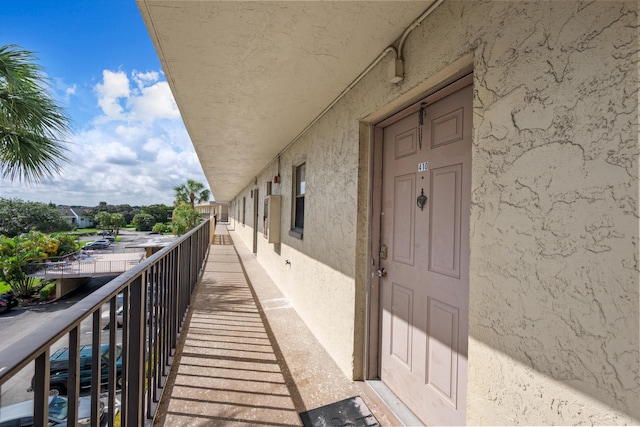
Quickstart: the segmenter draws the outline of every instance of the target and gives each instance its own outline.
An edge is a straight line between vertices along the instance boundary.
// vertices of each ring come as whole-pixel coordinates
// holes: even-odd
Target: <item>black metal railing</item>
[[[143,426],[153,419],[170,368],[191,297],[209,249],[210,235],[209,221],[201,225],[100,288],[68,309],[61,312],[41,328],[0,351],[0,389],[22,370],[32,366],[33,374],[30,386],[33,391],[33,426],[46,426],[49,414],[50,391],[54,390],[67,396],[67,426],[77,426],[78,420],[79,398],[91,402],[91,426],[107,425],[113,426],[118,417],[121,426]],[[59,347],[61,339],[68,339],[68,361],[66,365],[66,379],[62,385],[53,386],[54,376],[51,368],[56,361],[51,361],[52,347]],[[86,351],[87,344],[91,346],[91,357],[82,358],[81,351]],[[102,319],[103,307],[109,310],[108,318]],[[106,342],[108,346],[106,353],[98,351]],[[103,333],[105,320],[108,320],[108,332]],[[91,334],[83,332],[90,323]],[[89,374],[91,383],[86,388]],[[122,330],[116,327],[121,322]]]

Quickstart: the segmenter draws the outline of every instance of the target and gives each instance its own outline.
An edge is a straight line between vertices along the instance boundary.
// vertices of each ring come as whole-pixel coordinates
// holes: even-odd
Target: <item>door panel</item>
[[[415,127],[395,137],[395,159],[399,159],[408,156],[416,154],[417,150],[417,129]]]
[[[392,306],[392,310],[391,347],[390,352],[404,364],[406,368],[411,369],[411,357],[412,331],[413,329],[411,320],[413,316],[413,292],[409,289],[401,285],[393,283]]]
[[[453,407],[457,406],[456,392],[458,339],[458,320],[459,314],[456,308],[429,297],[428,322],[429,327],[428,336],[428,357],[426,371],[427,379],[426,384],[438,391]]]
[[[459,141],[463,139],[463,129],[464,109],[460,108],[456,110],[432,119],[427,122],[427,128],[430,129],[431,141],[431,148],[433,149],[446,144]]]
[[[394,193],[394,206],[396,207],[393,225],[393,245],[395,249],[393,253],[394,261],[410,265],[414,265],[414,212],[413,208],[415,189],[415,174],[399,176],[395,178]]]
[[[387,246],[388,256],[380,261],[380,268],[386,268],[387,276],[380,279],[380,377],[399,398],[427,425],[464,425],[466,420],[466,385],[467,377],[469,232],[472,110],[472,86],[467,86],[425,106],[423,118],[424,128],[420,129],[419,111],[407,116],[383,128],[380,244]],[[417,201],[422,193],[427,199],[422,208]]]
[[[462,164],[432,170],[430,179],[431,183],[431,193],[429,233],[431,237],[429,241],[429,270],[456,278],[460,278],[459,262],[460,258],[460,208]]]

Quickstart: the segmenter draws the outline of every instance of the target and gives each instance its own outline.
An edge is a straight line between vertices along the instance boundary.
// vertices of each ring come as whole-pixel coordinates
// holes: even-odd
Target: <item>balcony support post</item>
[[[128,340],[127,350],[128,363],[126,391],[126,423],[122,424],[131,427],[144,425],[145,409],[144,393],[145,387],[145,355],[146,339],[145,328],[146,323],[145,278],[146,274],[142,274],[131,282],[130,291],[129,333]]]

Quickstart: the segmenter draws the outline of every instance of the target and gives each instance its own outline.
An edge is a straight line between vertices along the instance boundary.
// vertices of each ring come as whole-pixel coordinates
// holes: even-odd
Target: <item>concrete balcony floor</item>
[[[302,426],[299,413],[355,396],[361,396],[382,426],[402,425],[389,409],[365,383],[353,382],[346,377],[320,345],[245,245],[223,224],[218,224],[203,276],[196,288],[174,364],[154,421],[154,426],[242,426],[253,425],[276,426]]]

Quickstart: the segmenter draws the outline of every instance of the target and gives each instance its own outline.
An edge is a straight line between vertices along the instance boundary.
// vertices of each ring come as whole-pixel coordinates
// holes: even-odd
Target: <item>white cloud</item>
[[[141,88],[153,83],[157,82],[160,78],[160,73],[153,71],[148,72],[144,73],[136,71],[135,70],[132,74],[133,79],[137,84],[139,88]]]
[[[167,83],[159,80],[163,74],[154,71],[145,73],[135,72],[129,76],[123,71],[104,70],[102,81],[92,89],[100,109],[99,114],[74,133],[71,137],[68,156],[72,163],[64,166],[62,175],[54,179],[34,185],[0,180],[0,197],[75,205],[94,206],[103,201],[112,204],[148,205],[158,203],[173,204],[173,187],[192,179],[208,184],[206,180]]]
[[[175,119],[180,117],[180,114],[167,82],[158,82],[151,86],[141,88],[139,95],[129,98],[130,116],[130,120],[151,121],[161,119]]]
[[[160,138],[154,136],[149,138],[148,138],[142,147],[143,150],[147,152],[154,153],[158,152],[166,146],[166,143]]]
[[[67,102],[70,100],[71,96],[76,94],[77,87],[78,86],[74,84],[73,86],[69,87],[65,90],[65,94],[64,98]]]
[[[126,141],[134,140],[134,141],[139,139],[145,137],[147,131],[143,126],[139,126],[129,125],[128,126],[122,125],[118,125],[115,129],[115,133],[122,139]]]
[[[98,118],[98,120],[104,122],[112,120],[119,120],[123,119],[124,108],[120,103],[121,98],[128,98],[129,94],[129,80],[126,74],[121,71],[115,72],[108,70],[103,70],[103,82],[96,85],[95,90],[98,96],[98,104],[104,113],[103,117]]]
[[[106,163],[124,165],[131,165],[135,164],[137,157],[136,153],[130,148],[119,142],[111,142],[100,147],[96,157]]]

